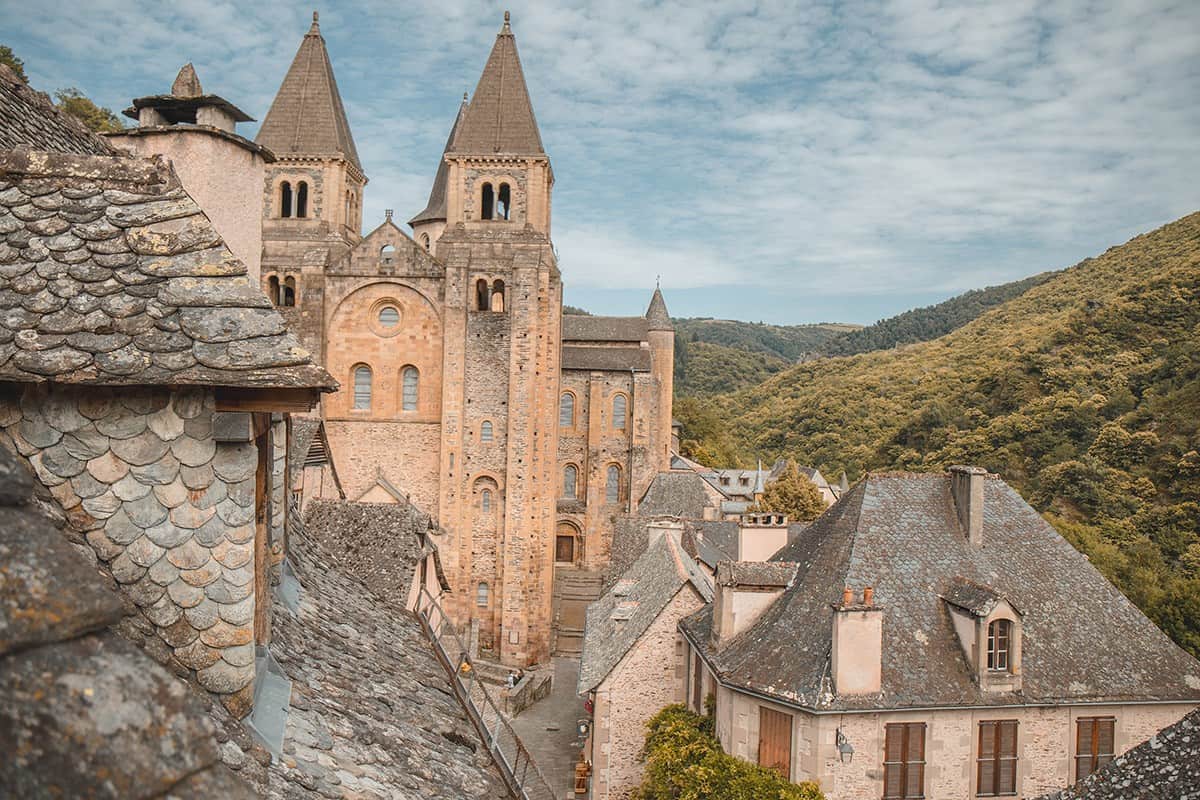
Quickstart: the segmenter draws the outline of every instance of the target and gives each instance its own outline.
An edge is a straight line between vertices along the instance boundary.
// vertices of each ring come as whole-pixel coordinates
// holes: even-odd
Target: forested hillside
[[[1001,474],[1154,620],[1193,653],[1200,653],[1200,232],[1199,212],[1058,273],[947,336],[915,346],[793,365],[755,388],[707,401],[702,409],[706,425],[688,433],[697,449],[721,450],[734,443],[743,458],[791,456],[837,475],[844,467],[853,479],[869,469],[937,470],[955,463],[974,463]]]
[[[746,351],[766,353],[789,362],[794,362],[804,357],[824,352],[825,343],[842,334],[856,330],[861,326],[837,323],[824,323],[790,326],[707,318],[677,318],[672,320],[678,337],[687,343],[706,342]]]
[[[977,290],[972,290],[938,304],[911,310],[860,329],[845,332],[825,342],[820,351],[826,355],[851,355],[932,340],[951,332],[976,319],[988,310],[1020,295],[1054,276],[1054,272],[1045,272],[1021,280]]]

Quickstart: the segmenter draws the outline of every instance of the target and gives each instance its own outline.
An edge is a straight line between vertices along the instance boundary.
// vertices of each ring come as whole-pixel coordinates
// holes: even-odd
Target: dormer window
[[[994,672],[1010,672],[1010,654],[1012,627],[1011,621],[1006,619],[999,619],[989,622],[987,636],[987,670]]]

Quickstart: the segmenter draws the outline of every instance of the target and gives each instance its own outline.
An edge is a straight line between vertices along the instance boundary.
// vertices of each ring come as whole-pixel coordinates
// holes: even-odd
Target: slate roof
[[[456,154],[475,155],[505,154],[516,155],[545,155],[509,20],[509,14],[505,11],[505,19],[452,144],[451,151]]]
[[[956,578],[951,584],[950,588],[941,596],[947,602],[977,617],[986,617],[1004,598],[990,588],[962,578]],[[1016,608],[1015,604],[1009,604]]]
[[[1200,663],[1176,646],[1109,583],[1010,487],[996,476],[984,477],[983,546],[969,545],[958,524],[946,474],[878,474],[861,481],[772,560],[799,562],[798,580],[751,627],[716,650],[711,645],[712,608],[688,617],[681,626],[726,684],[757,691],[790,704],[819,710],[1026,703],[1200,701]],[[973,679],[942,597],[964,578],[1020,603],[1023,629],[1023,686],[1020,694],[983,692]],[[879,695],[843,697],[832,694],[828,679],[833,607],[844,587],[874,586],[877,605],[883,610],[883,692]]]
[[[298,156],[328,156],[341,155],[361,172],[362,168],[326,47],[319,28],[317,12],[313,12],[313,24],[304,37],[293,61],[258,132],[256,142],[270,149],[277,157]]]
[[[707,602],[712,600],[712,586],[707,578],[671,533],[664,533],[657,538],[608,591],[588,607],[583,646],[580,663],[578,693],[582,695],[594,689],[603,681],[681,589],[689,585]],[[623,621],[618,624],[614,616]]]
[[[648,341],[648,323],[645,317],[630,317],[596,316],[572,314],[562,316],[561,337],[564,342],[626,342],[635,343]]]
[[[1118,757],[1101,769],[1070,788],[1042,796],[1039,800],[1166,800],[1195,800],[1200,797],[1200,709],[1195,709],[1176,723]]]
[[[638,504],[638,513],[644,515],[666,515],[694,519],[701,519],[708,502],[708,493],[705,482],[700,476],[692,472],[659,472],[652,480]]]
[[[426,208],[408,221],[410,226],[427,221],[447,220],[447,190],[449,165],[445,157],[449,151],[468,107],[467,97],[464,93],[463,100],[448,137],[436,171]]]
[[[33,504],[33,478],[9,451],[0,446],[0,696],[0,750],[0,797],[158,798],[167,792],[178,798],[228,797],[238,800],[256,795],[219,762],[213,726],[196,691],[143,654],[137,647],[108,628],[123,619],[122,603],[114,590],[104,585],[89,548],[72,545],[54,522]]]
[[[20,146],[81,154],[102,155],[114,155],[117,151],[106,141],[89,130],[76,118],[58,109],[47,95],[30,88],[6,65],[0,64],[0,150],[12,149]]]
[[[508,798],[507,791],[483,744],[452,691],[446,675],[415,618],[388,597],[378,595],[293,520],[288,543],[289,558],[301,587],[297,612],[293,613],[277,596],[274,606],[271,652],[293,683],[281,758],[270,763],[265,794],[273,798],[361,797],[394,800],[455,800]]]
[[[314,500],[307,507],[304,526],[310,536],[316,541],[347,570],[378,595],[403,604],[407,595],[420,559],[438,550],[429,533],[440,530],[428,515],[407,504]]]
[[[645,316],[649,330],[662,330],[669,331],[674,329],[671,322],[661,290],[656,286]]]
[[[648,372],[652,368],[650,350],[634,347],[574,347],[563,345],[560,368],[566,370],[629,371]]]
[[[291,437],[288,447],[288,464],[290,476],[289,486],[301,487],[301,474],[307,466],[328,466],[339,496],[344,497],[344,493],[328,441],[323,421],[319,418],[295,415],[291,416]]]
[[[0,379],[114,385],[197,385],[336,389],[336,381],[302,349],[266,296],[248,278],[246,267],[231,254],[206,216],[183,189],[168,160],[55,153],[18,149],[0,153],[0,291]]]

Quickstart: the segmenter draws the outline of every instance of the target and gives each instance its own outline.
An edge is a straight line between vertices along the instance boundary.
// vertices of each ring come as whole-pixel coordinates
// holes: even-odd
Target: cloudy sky
[[[528,83],[557,180],[554,235],[569,302],[603,314],[641,311],[658,274],[673,313],[789,323],[844,321],[864,323],[975,288],[1067,265],[1200,208],[1200,4],[1192,0],[1042,0],[799,2],[568,2],[509,2]],[[44,90],[76,85],[104,105],[120,110],[134,96],[167,91],[181,63],[192,60],[207,91],[222,94],[261,120],[310,22],[312,3],[118,0],[0,0],[0,39],[24,59],[32,84]],[[389,207],[404,219],[423,207],[437,160],[463,91],[473,89],[502,18],[503,5],[445,0],[325,2],[320,20],[367,175],[366,225],[373,228]]]

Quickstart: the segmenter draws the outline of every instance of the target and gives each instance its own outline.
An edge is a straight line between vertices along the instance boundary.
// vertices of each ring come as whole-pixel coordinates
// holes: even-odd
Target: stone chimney
[[[881,691],[882,657],[882,610],[874,605],[873,587],[864,587],[860,597],[856,597],[854,589],[846,587],[840,602],[834,605],[831,657],[831,670],[835,691],[840,695],[873,694]]]
[[[984,468],[969,466],[953,466],[949,469],[951,493],[960,525],[969,542],[974,545],[981,545],[983,541],[983,515],[984,479],[987,473]]]
[[[680,521],[672,519],[652,520],[647,526],[647,547],[653,546],[657,541],[665,535],[669,535],[673,538],[676,545],[680,544],[684,524]]]
[[[788,519],[786,515],[770,512],[742,514],[739,521],[738,542],[738,560],[748,562],[765,562],[788,542]]]
[[[752,626],[769,607],[779,598],[794,579],[798,565],[791,562],[725,562],[718,563],[714,585],[712,642],[718,648],[730,639]]]

